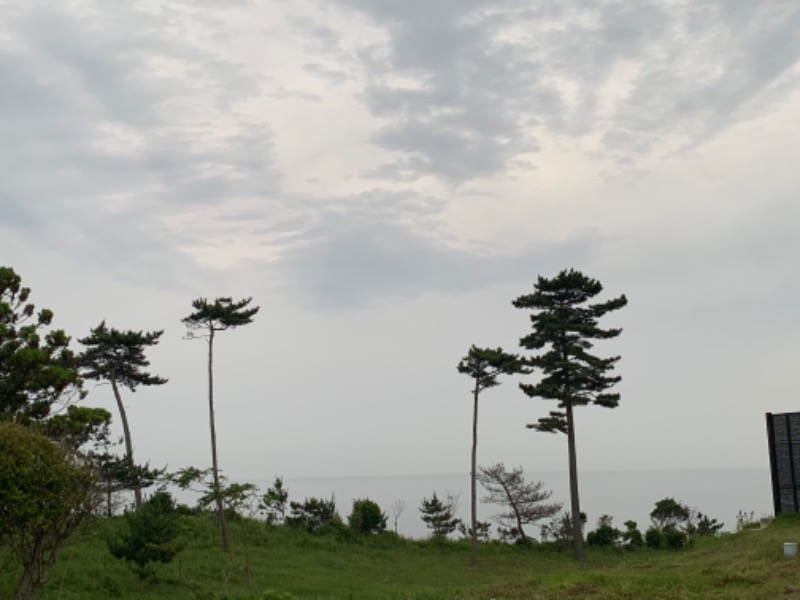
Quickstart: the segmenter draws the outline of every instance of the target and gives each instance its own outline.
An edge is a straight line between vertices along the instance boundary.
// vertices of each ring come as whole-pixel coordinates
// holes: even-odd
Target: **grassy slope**
[[[157,581],[149,582],[141,593],[135,577],[123,564],[110,557],[101,538],[64,550],[41,600],[157,599],[162,600],[204,598],[233,600],[259,598],[264,590],[287,591],[301,599],[366,598],[382,599],[597,598],[796,598],[800,599],[800,559],[787,560],[782,557],[783,541],[800,541],[800,516],[778,518],[768,529],[701,541],[691,550],[677,553],[661,552],[590,551],[586,564],[577,564],[565,553],[534,548],[526,550],[495,544],[481,546],[479,569],[470,569],[468,543],[452,543],[444,546],[389,538],[372,538],[360,543],[341,542],[331,538],[317,538],[281,529],[269,531],[252,523],[250,530],[250,577],[246,574],[241,526],[232,528],[236,548],[227,555],[219,550],[215,526],[203,518],[185,519],[187,545],[178,562],[160,567]],[[0,598],[8,597],[14,573],[0,572]]]

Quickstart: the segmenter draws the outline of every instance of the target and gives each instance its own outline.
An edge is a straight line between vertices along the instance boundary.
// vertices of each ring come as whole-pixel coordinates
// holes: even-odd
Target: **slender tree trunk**
[[[574,556],[578,560],[585,560],[582,533],[582,526],[580,516],[580,508],[578,484],[577,465],[574,422],[573,407],[571,403],[567,403],[566,407],[569,463],[570,492],[571,502]]]
[[[477,463],[477,433],[478,411],[479,389],[479,379],[476,377],[474,391],[473,425],[472,438],[471,467],[471,567],[477,567],[477,507],[476,477]]]
[[[213,487],[216,498],[217,517],[222,533],[222,543],[223,549],[227,551],[229,548],[228,531],[225,517],[220,485],[216,442],[215,419],[213,397],[213,352],[214,328],[210,324],[208,344],[209,349],[208,356],[209,403],[210,434],[211,436]]]
[[[126,412],[121,397],[117,383],[115,374],[112,370],[110,377],[111,384],[120,414],[123,427],[124,437],[126,449],[126,458],[130,469],[133,473],[134,465],[132,440]],[[134,487],[135,501],[135,507],[137,512],[141,507],[142,503],[142,495],[141,488],[137,479]]]

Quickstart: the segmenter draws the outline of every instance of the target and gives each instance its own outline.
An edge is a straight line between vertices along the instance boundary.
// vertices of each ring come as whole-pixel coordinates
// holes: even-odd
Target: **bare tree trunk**
[[[217,517],[222,533],[222,543],[223,549],[227,551],[229,547],[228,533],[227,524],[225,518],[223,502],[221,495],[217,454],[215,423],[213,396],[213,352],[214,328],[210,324],[208,344],[209,348],[208,359],[209,403],[210,432],[211,436],[213,485],[216,498]]]
[[[476,507],[477,503],[476,482],[477,460],[477,433],[478,411],[479,389],[479,379],[476,377],[475,384],[473,393],[474,397],[472,442],[471,463],[471,567],[477,567],[477,511]]]
[[[110,379],[113,391],[117,404],[122,422],[126,449],[126,457],[129,467],[134,470],[133,449],[132,440],[126,413],[117,384],[115,374],[112,370]],[[141,508],[142,502],[142,495],[141,488],[137,480],[134,488],[135,500],[135,507],[137,511]]]
[[[574,422],[573,407],[571,403],[567,403],[566,407],[569,463],[570,492],[571,502],[573,538],[573,549],[576,560],[585,560],[582,533],[582,525],[580,517],[580,508],[578,484],[577,465]]]

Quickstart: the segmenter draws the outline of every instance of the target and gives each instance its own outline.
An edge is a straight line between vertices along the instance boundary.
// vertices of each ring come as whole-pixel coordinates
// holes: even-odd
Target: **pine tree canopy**
[[[34,304],[29,302],[31,288],[23,287],[21,278],[12,268],[0,266],[0,420],[13,420],[24,422],[43,420],[49,416],[52,404],[58,401],[67,401],[72,395],[83,396],[75,355],[69,348],[70,338],[61,329],[46,331],[53,319],[53,312],[47,309],[36,310]]]
[[[221,297],[215,299],[213,303],[204,298],[193,300],[192,305],[195,310],[192,314],[181,320],[190,330],[207,329],[215,331],[220,331],[251,323],[255,314],[259,311],[260,307],[246,308],[253,298],[248,298],[235,302],[229,297]]]
[[[518,355],[508,354],[501,349],[481,348],[472,345],[467,354],[457,365],[457,369],[460,373],[465,374],[476,380],[478,392],[498,385],[497,376],[501,374],[511,374],[525,372],[524,364]]]
[[[96,380],[109,380],[114,378],[118,384],[126,387],[135,392],[138,385],[148,386],[165,384],[168,380],[141,370],[150,364],[145,355],[145,347],[157,345],[163,331],[144,332],[140,331],[122,331],[107,327],[104,321],[91,330],[89,336],[78,341],[88,347],[81,356],[84,378]]]
[[[533,311],[530,317],[533,331],[520,340],[520,345],[529,350],[544,350],[526,360],[529,366],[542,371],[542,377],[537,384],[520,384],[521,388],[527,396],[557,401],[560,410],[554,411],[534,425],[529,426],[541,431],[566,432],[568,426],[564,410],[569,406],[584,406],[590,404],[613,408],[619,404],[620,394],[605,392],[619,381],[622,377],[609,375],[620,356],[601,358],[590,353],[594,340],[614,338],[621,333],[621,329],[603,329],[598,326],[598,320],[607,313],[621,308],[628,303],[624,295],[602,303],[592,304],[587,303],[603,290],[601,283],[570,268],[549,279],[539,276],[532,294],[524,295],[513,301],[514,307]]]

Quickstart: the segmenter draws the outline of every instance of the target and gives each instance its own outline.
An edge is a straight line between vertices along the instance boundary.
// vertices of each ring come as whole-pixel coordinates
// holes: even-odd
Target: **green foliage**
[[[69,405],[66,412],[53,415],[40,425],[42,432],[48,437],[66,445],[76,450],[89,443],[96,445],[107,442],[109,434],[109,427],[111,420],[111,415],[106,409],[74,405]]]
[[[460,521],[455,515],[457,508],[457,497],[450,494],[448,494],[444,500],[439,499],[435,491],[434,491],[431,498],[423,498],[419,509],[422,514],[422,519],[435,538],[444,538],[451,533],[455,531]]]
[[[291,514],[285,520],[286,525],[292,528],[302,529],[313,534],[323,534],[343,527],[343,523],[336,509],[335,499],[333,496],[328,500],[311,497],[305,499],[303,503],[290,502]]]
[[[626,530],[622,534],[622,541],[626,548],[633,550],[641,548],[645,543],[643,535],[639,530],[636,521],[629,520],[624,523]]]
[[[603,515],[598,519],[597,528],[587,534],[587,545],[597,547],[612,547],[618,545],[619,541],[623,537],[623,532],[612,526],[612,518],[608,515]]]
[[[58,401],[66,401],[76,396],[83,397],[77,358],[69,348],[70,338],[61,330],[47,330],[53,320],[53,312],[47,309],[37,310],[29,300],[31,289],[22,286],[21,279],[11,267],[0,267],[0,420],[12,420],[24,423],[43,420],[49,416],[53,404]]]
[[[134,513],[125,513],[124,518],[124,526],[110,531],[107,538],[108,549],[113,557],[130,562],[133,571],[138,575],[140,583],[154,575],[156,563],[170,563],[182,548],[183,544],[179,539],[180,531],[179,516],[175,509],[174,501],[169,493],[162,491],[155,494],[143,504],[140,510]]]
[[[369,534],[380,533],[385,530],[387,521],[387,516],[383,513],[378,504],[371,500],[367,499],[355,499],[353,503],[352,511],[348,517],[348,525],[354,531],[361,534]]]
[[[672,498],[667,497],[656,502],[655,507],[651,512],[650,517],[653,525],[662,531],[670,527],[675,528],[686,523],[690,515],[690,510],[686,506]]]
[[[644,538],[647,547],[653,549],[659,549],[665,545],[664,535],[660,529],[654,526],[652,526],[646,530]]]
[[[261,500],[262,509],[266,511],[266,519],[268,524],[281,524],[285,521],[286,515],[286,511],[289,495],[288,489],[285,486],[282,477],[276,476],[273,485],[267,489]]]
[[[112,381],[135,392],[138,386],[164,385],[168,380],[142,370],[150,364],[145,355],[146,348],[157,344],[163,331],[146,332],[129,330],[123,331],[107,327],[104,320],[98,326],[90,330],[90,335],[78,341],[87,348],[80,356],[83,377],[87,379],[106,381]]]
[[[292,595],[299,599],[358,600],[485,600],[489,598],[559,600],[570,598],[673,600],[677,598],[699,599],[761,600],[767,598],[791,598],[796,595],[797,562],[782,558],[782,543],[800,534],[800,515],[782,515],[764,530],[698,539],[694,545],[680,552],[620,552],[614,549],[588,548],[588,563],[577,566],[565,553],[548,544],[525,546],[494,543],[481,544],[482,563],[478,569],[469,568],[470,544],[463,541],[436,542],[403,539],[393,535],[355,536],[351,543],[334,534],[319,536],[284,527],[252,527],[252,576],[248,580],[243,571],[237,546],[224,553],[215,539],[216,527],[207,515],[181,519],[187,546],[170,567],[159,569],[159,577],[149,582],[143,594],[134,587],[128,565],[111,557],[101,536],[93,536],[84,543],[66,547],[50,574],[51,583],[42,590],[36,600],[190,600],[260,600],[266,590]],[[11,598],[16,572],[0,569],[0,598]],[[231,523],[232,540],[240,539],[243,523]]]
[[[477,521],[475,535],[477,539],[486,542],[490,540],[491,523],[485,522]],[[457,530],[465,539],[472,539],[472,529],[462,522],[459,522],[457,526]],[[512,538],[516,540],[518,536],[514,535]]]
[[[499,385],[497,378],[500,374],[511,374],[527,372],[522,361],[518,355],[506,353],[500,348],[493,349],[489,348],[479,348],[472,344],[467,354],[457,365],[458,372],[467,375],[475,381],[476,392]]]
[[[182,321],[190,331],[221,331],[252,323],[254,315],[259,311],[259,307],[247,308],[253,298],[247,298],[235,302],[229,297],[220,297],[211,302],[204,298],[200,298],[193,301],[191,306],[196,310]]]
[[[557,401],[560,410],[552,412],[532,427],[540,431],[566,433],[569,425],[565,411],[567,407],[584,406],[590,404],[611,408],[618,406],[620,397],[618,393],[608,393],[604,391],[620,381],[621,377],[608,375],[620,357],[601,358],[588,353],[593,346],[592,340],[615,338],[621,333],[620,329],[601,329],[598,325],[599,318],[626,305],[627,301],[624,295],[602,303],[587,305],[588,301],[601,292],[603,288],[599,281],[587,277],[575,270],[564,270],[552,279],[538,277],[534,293],[521,296],[512,302],[515,307],[535,311],[530,317],[533,331],[521,339],[520,345],[529,350],[547,350],[529,358],[527,364],[542,371],[543,376],[537,384],[521,384],[522,391],[528,396]]]
[[[715,535],[721,530],[725,523],[720,522],[716,519],[711,518],[702,513],[697,513],[697,521],[694,527],[695,533],[698,535]]]
[[[689,541],[689,539],[685,531],[682,531],[675,527],[670,526],[663,529],[663,541],[666,548],[670,550],[680,550],[686,547]]]
[[[7,547],[11,556],[20,566],[21,575],[17,585],[15,599],[32,598],[37,589],[46,584],[48,571],[54,564],[61,549],[76,531],[92,517],[99,502],[94,474],[84,463],[79,455],[69,451],[41,435],[13,423],[0,422],[0,547]]]

